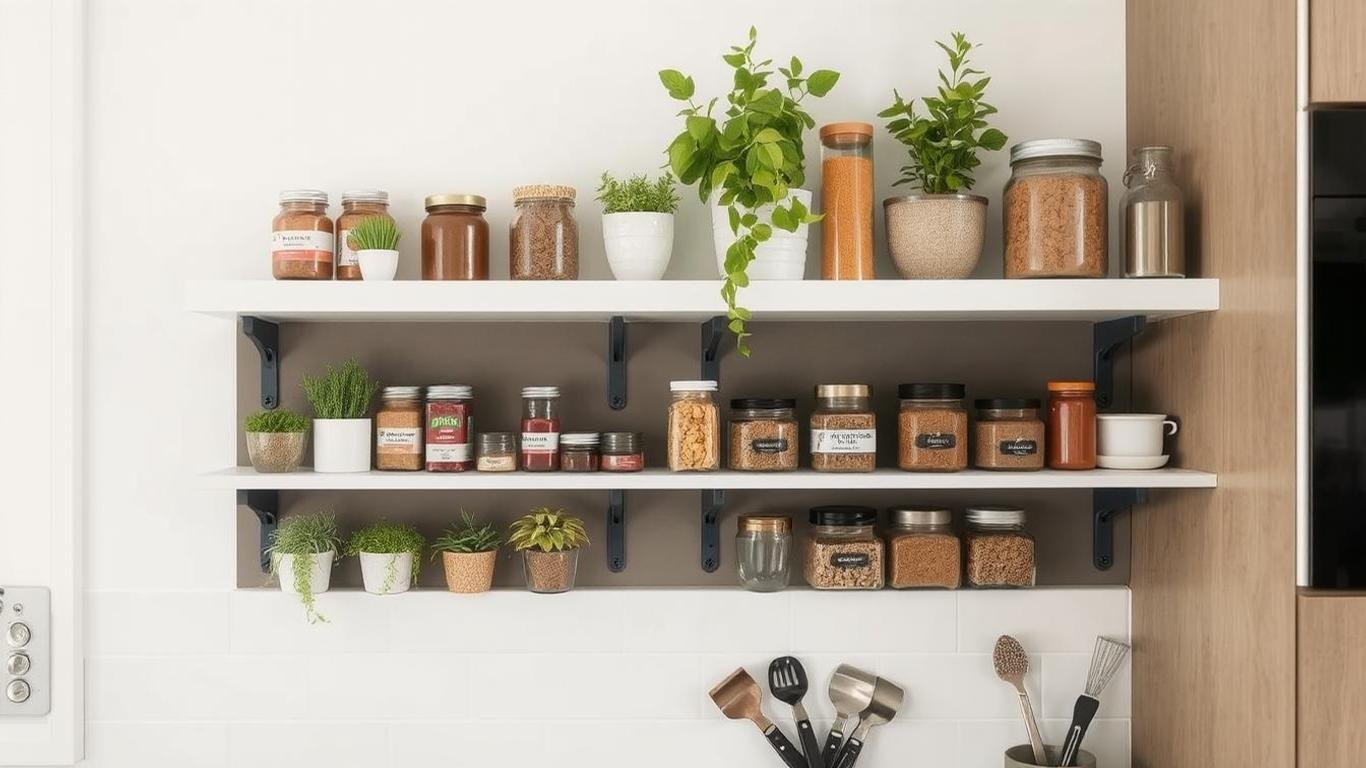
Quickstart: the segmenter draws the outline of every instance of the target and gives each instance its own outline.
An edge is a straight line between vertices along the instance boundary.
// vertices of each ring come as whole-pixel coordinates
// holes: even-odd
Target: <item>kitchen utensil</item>
[[[1153,457],[1163,455],[1164,436],[1175,436],[1179,430],[1178,422],[1167,418],[1165,414],[1141,413],[1125,413],[1121,414],[1098,414],[1097,419],[1097,453],[1110,457]]]
[[[899,710],[904,700],[904,689],[883,678],[876,678],[871,703],[861,712],[859,724],[841,749],[835,763],[836,768],[853,768],[871,728],[891,721]]]
[[[1133,470],[1153,470],[1166,465],[1169,460],[1169,455],[1145,457],[1121,456],[1117,457],[1102,455],[1097,455],[1097,467],[1108,469]]]
[[[777,726],[764,715],[762,709],[762,693],[758,683],[742,668],[738,668],[710,690],[709,695],[724,715],[731,719],[748,719],[758,727],[789,768],[808,768],[803,757]]]
[[[803,699],[808,690],[808,679],[803,666],[799,660],[791,656],[775,658],[771,663],[768,671],[770,691],[778,700],[791,705],[799,735],[799,740],[808,768],[822,768],[820,752],[810,720],[803,703]]]
[[[1029,667],[1028,656],[1019,641],[1009,635],[1002,635],[997,640],[993,654],[993,663],[997,676],[1014,687],[1019,698],[1022,714],[1028,733],[1036,764],[1043,766],[1049,764],[1040,733],[1024,683]]]
[[[1074,713],[1063,748],[1060,766],[1073,766],[1082,740],[1100,705],[1099,696],[1120,668],[1130,649],[1130,645],[1101,636],[1097,638],[1084,692],[1074,705]]]
[[[829,686],[829,697],[836,710],[836,718],[827,737],[822,755],[822,765],[826,768],[834,768],[835,760],[844,740],[844,724],[850,718],[859,714],[871,704],[877,678],[872,674],[847,664],[840,664],[832,674]]]

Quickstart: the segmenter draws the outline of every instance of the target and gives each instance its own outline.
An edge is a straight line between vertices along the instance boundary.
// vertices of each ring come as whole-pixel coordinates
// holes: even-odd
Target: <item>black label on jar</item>
[[[789,447],[789,441],[784,438],[767,438],[765,439],[756,439],[751,441],[751,450],[756,453],[765,454],[777,454],[787,451]]]
[[[936,450],[950,449],[956,447],[956,436],[952,433],[935,432],[918,434],[915,439],[916,448]]]
[[[1013,440],[1004,440],[999,443],[999,450],[1000,454],[1010,456],[1028,456],[1037,454],[1038,450],[1038,443],[1034,440],[1021,438]]]
[[[871,559],[869,555],[865,553],[836,553],[831,555],[830,564],[832,567],[844,569],[866,568],[870,565]]]

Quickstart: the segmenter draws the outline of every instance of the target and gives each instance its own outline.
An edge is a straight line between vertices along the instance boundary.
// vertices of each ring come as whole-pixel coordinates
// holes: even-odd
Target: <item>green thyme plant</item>
[[[887,130],[909,150],[909,163],[901,168],[901,178],[893,185],[914,184],[927,194],[949,194],[972,188],[975,181],[973,172],[980,164],[978,149],[994,151],[1001,149],[1007,141],[1006,135],[998,129],[990,128],[985,118],[997,112],[996,108],[981,99],[990,80],[984,72],[969,66],[968,55],[974,47],[962,33],[954,32],[952,46],[942,42],[935,43],[949,56],[950,72],[939,71],[938,95],[921,98],[927,113],[922,115],[916,112],[913,99],[907,102],[894,89],[894,104],[879,113],[880,117],[893,118],[886,126]]]
[[[445,530],[432,544],[432,559],[445,552],[460,553],[478,553],[496,550],[502,544],[502,534],[491,524],[477,524],[472,515],[461,509],[461,522]]]
[[[727,305],[727,317],[741,355],[750,355],[745,324],[752,314],[737,304],[737,291],[748,285],[747,269],[758,245],[772,237],[772,226],[789,232],[820,219],[795,198],[788,203],[791,191],[805,183],[803,132],[815,126],[815,120],[800,107],[806,96],[823,97],[833,89],[840,76],[833,70],[817,70],[804,77],[802,61],[793,56],[786,67],[772,68],[772,59],[754,60],[757,31],[751,26],[746,46],[733,46],[721,59],[734,70],[732,90],[725,96],[727,105],[721,118],[713,115],[720,98],[713,98],[703,106],[694,100],[694,79],[670,68],[658,73],[670,97],[688,104],[679,114],[684,118],[685,128],[667,148],[669,166],[684,185],[697,185],[699,197],[706,204],[714,191],[719,193],[718,204],[727,207],[730,227],[736,239],[726,252],[721,294]],[[770,221],[761,221],[754,211],[764,204],[775,204]],[[768,85],[775,74],[782,79],[779,85]]]
[[[301,386],[314,411],[315,417],[319,419],[352,419],[365,418],[369,411],[369,405],[379,386],[354,358],[342,364],[338,370],[328,365],[323,376],[317,377],[304,376]]]
[[[542,506],[534,508],[526,515],[513,522],[509,530],[508,542],[518,551],[535,549],[545,553],[582,548],[590,543],[582,520],[567,514],[563,508]]]
[[[652,182],[646,174],[635,175],[623,181],[617,179],[607,172],[602,174],[596,200],[602,203],[604,214],[628,212],[648,212],[670,214],[676,213],[679,202],[673,175],[667,171]]]
[[[334,513],[325,510],[313,513],[288,516],[281,522],[271,538],[271,546],[267,549],[272,574],[278,577],[281,558],[285,555],[293,555],[293,584],[305,609],[309,623],[327,622],[327,618],[316,610],[316,596],[312,593],[311,575],[315,556],[328,552],[339,553],[341,546]],[[339,556],[334,558],[333,565],[339,560]]]
[[[358,222],[349,230],[348,245],[353,250],[396,250],[400,237],[400,233],[396,224],[392,219],[381,216],[369,216]]]
[[[357,556],[362,553],[391,555],[386,566],[386,573],[381,592],[387,592],[393,587],[397,577],[397,555],[407,553],[413,554],[409,584],[416,583],[421,567],[420,555],[425,546],[425,537],[412,525],[382,520],[354,531],[347,541],[345,551],[346,556]]]
[[[248,433],[295,433],[307,431],[308,419],[301,414],[287,410],[281,409],[261,411],[253,414],[246,418],[244,424],[244,431]]]

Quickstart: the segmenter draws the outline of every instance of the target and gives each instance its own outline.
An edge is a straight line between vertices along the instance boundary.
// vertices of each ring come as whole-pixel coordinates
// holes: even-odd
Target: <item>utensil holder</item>
[[[1004,764],[1005,768],[1047,768],[1037,765],[1034,761],[1032,748],[1028,743],[1011,747],[1005,751]],[[1084,750],[1080,750],[1075,764],[1081,768],[1096,768],[1097,762],[1095,755]],[[1045,751],[1052,765],[1056,765],[1062,751],[1060,746],[1045,745]]]

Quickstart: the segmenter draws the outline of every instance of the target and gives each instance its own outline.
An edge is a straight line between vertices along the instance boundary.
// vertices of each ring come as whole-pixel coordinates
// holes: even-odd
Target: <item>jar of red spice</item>
[[[560,422],[559,405],[560,389],[552,386],[523,387],[523,415],[521,423],[521,468],[526,471],[556,471],[560,468],[559,457]]]
[[[599,450],[600,438],[598,433],[564,433],[561,438],[560,459],[561,470],[567,472],[589,472],[598,471],[600,463]]]
[[[643,452],[643,441],[641,433],[635,432],[602,432],[600,447],[600,467],[602,471],[623,472],[642,471],[645,467],[645,460]]]
[[[1045,440],[1048,466],[1053,469],[1080,470],[1095,469],[1097,456],[1095,384],[1089,381],[1051,381],[1047,386],[1049,393],[1047,430]]]
[[[426,388],[426,470],[432,472],[459,472],[473,469],[475,461],[473,446],[472,402],[473,396],[472,387],[467,385],[437,385]]]

